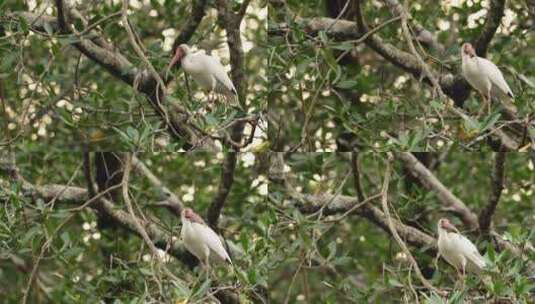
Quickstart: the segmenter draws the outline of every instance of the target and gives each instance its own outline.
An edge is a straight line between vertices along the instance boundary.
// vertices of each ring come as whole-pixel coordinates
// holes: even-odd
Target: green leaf
[[[19,16],[19,23],[23,32],[25,33],[23,34],[27,34],[29,31],[29,27],[27,22],[26,19],[21,16]]]
[[[467,132],[479,130],[479,123],[475,120],[469,117],[464,117],[464,126],[467,131]]]
[[[356,87],[358,84],[356,80],[352,80],[348,79],[349,80],[344,80],[337,83],[336,86],[337,88],[344,89],[350,89]]]
[[[68,245],[70,243],[70,239],[69,232],[66,231],[61,234],[61,238],[65,244],[66,245]]]
[[[341,51],[346,51],[350,50],[354,48],[353,44],[349,43],[342,43],[340,44],[336,44],[332,46],[332,49],[343,50]]]
[[[393,286],[391,287],[396,287],[400,288],[404,286],[403,284],[396,279],[394,278],[389,278],[388,281],[388,285]]]
[[[139,270],[143,275],[150,276],[154,275],[153,271],[150,269],[144,267],[140,267],[142,268],[139,268]]]
[[[139,134],[138,130],[130,126],[128,126],[126,132],[130,139],[131,138],[134,142],[138,142],[139,140]]]
[[[194,296],[199,296],[203,295],[207,292],[211,285],[211,281],[212,280],[208,279],[207,280],[203,282],[203,283],[195,293]]]
[[[485,122],[483,122],[483,126],[481,128],[481,132],[482,132],[488,129],[492,128],[497,121],[498,121],[501,116],[501,114],[500,113],[496,113],[487,118]]]
[[[437,110],[443,110],[445,109],[445,105],[442,103],[435,100],[432,100],[430,104],[432,108],[436,109]]]
[[[49,35],[53,35],[54,33],[53,29],[50,23],[45,21],[43,25],[45,30]]]
[[[494,247],[490,244],[489,243],[487,250],[487,254],[488,256],[490,261],[494,263],[495,261],[495,252]]]
[[[326,31],[320,31],[319,33],[319,37],[322,42],[326,44],[328,43],[329,39],[326,33],[324,32]]]

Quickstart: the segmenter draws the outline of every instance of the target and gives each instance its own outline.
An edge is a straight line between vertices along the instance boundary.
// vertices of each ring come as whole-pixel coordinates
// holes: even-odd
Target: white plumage
[[[225,249],[221,240],[217,234],[205,223],[200,216],[199,216],[189,208],[185,208],[181,214],[182,222],[181,237],[185,247],[191,253],[198,258],[201,263],[205,264],[205,266],[209,266],[209,262],[210,256],[216,257],[218,260],[230,263],[232,263],[230,257]],[[214,256],[210,254],[214,252]]]
[[[485,259],[481,256],[476,247],[469,239],[459,233],[457,229],[450,223],[448,219],[440,219],[438,223],[438,246],[439,254],[461,274],[464,275],[467,271],[477,273],[479,273],[486,265]]]
[[[183,69],[202,89],[210,93],[215,93],[223,96],[225,101],[230,102],[236,101],[237,95],[236,89],[220,61],[217,57],[205,54],[207,53],[203,49],[196,52],[192,52],[188,45],[183,44],[178,47],[174,56],[169,66],[170,68],[180,61]]]
[[[463,43],[461,52],[462,62],[462,73],[464,77],[472,87],[478,91],[483,97],[484,103],[486,103],[490,114],[490,104],[492,98],[499,100],[509,111],[516,112],[516,109],[511,102],[514,96],[503,75],[496,65],[487,59],[477,56],[473,47],[470,43]]]

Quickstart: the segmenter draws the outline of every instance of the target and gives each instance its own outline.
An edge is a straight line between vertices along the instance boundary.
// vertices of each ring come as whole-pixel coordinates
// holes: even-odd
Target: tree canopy
[[[239,148],[254,148],[265,140],[266,124],[261,114],[266,108],[266,66],[265,51],[267,10],[262,2],[213,1],[28,1],[24,2],[8,0],[0,2],[0,90],[2,122],[2,145],[10,144],[22,148],[35,143],[74,148],[83,143],[95,150],[143,150],[158,151],[209,150]],[[236,86],[242,110],[228,109],[219,102],[210,108],[206,106],[207,96],[191,79],[187,79],[179,68],[167,69],[171,56],[182,42],[220,58]]]
[[[400,1],[396,0],[352,1],[339,0],[331,1],[271,1],[269,19],[270,85],[270,140],[275,151],[348,151],[357,149],[423,151],[440,151],[451,146],[468,151],[497,150],[500,145],[516,150],[533,143],[534,128],[530,118],[534,110],[535,78],[535,37],[533,33],[535,5],[530,1],[479,0],[455,1]],[[477,116],[483,101],[461,75],[460,49],[462,42],[473,42],[478,55],[489,58],[500,68],[515,95],[516,114],[507,111],[497,102],[493,103],[491,114]]]

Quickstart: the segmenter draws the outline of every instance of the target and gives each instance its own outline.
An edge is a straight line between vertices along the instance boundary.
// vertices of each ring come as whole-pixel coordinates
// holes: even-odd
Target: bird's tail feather
[[[467,256],[470,261],[481,270],[485,268],[486,264],[485,260],[482,256],[477,253],[472,253]]]

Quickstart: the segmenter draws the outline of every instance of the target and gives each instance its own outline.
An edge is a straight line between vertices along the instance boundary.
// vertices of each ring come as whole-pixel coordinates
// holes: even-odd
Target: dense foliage
[[[487,149],[485,138],[488,130],[508,124],[495,102],[491,115],[476,116],[481,106],[481,96],[474,92],[466,100],[467,84],[461,81],[450,92],[446,86],[441,85],[448,97],[445,101],[422,75],[413,75],[410,68],[402,68],[407,60],[399,59],[395,64],[357,34],[358,6],[360,2],[363,18],[370,29],[378,28],[374,35],[381,38],[381,45],[395,47],[393,53],[408,57],[413,55],[402,30],[400,15],[387,4],[396,3],[403,8],[404,1],[389,0],[385,1],[331,1],[312,0],[308,1],[272,1],[269,17],[270,119],[269,137],[274,150],[319,151],[350,150],[357,149],[428,151],[442,150],[452,145],[457,148],[473,150]],[[437,80],[460,74],[460,47],[463,42],[476,41],[483,31],[490,6],[504,1],[416,1],[408,2],[409,26],[411,41],[429,68],[435,71]],[[487,55],[502,71],[516,96],[515,101],[521,118],[535,111],[533,100],[535,96],[535,44],[533,11],[527,10],[524,1],[506,1],[503,18],[490,44]],[[448,109],[454,103],[470,117],[462,117]],[[420,35],[418,26],[428,31]]]
[[[389,187],[388,199],[392,217],[436,239],[436,224],[439,218],[448,217],[474,242],[491,267],[480,276],[468,275],[464,289],[454,269],[441,258],[435,265],[436,249],[435,245],[413,244],[409,248],[424,276],[437,288],[449,293],[448,298],[429,292],[418,279],[406,255],[390,235],[389,229],[378,222],[381,218],[371,215],[369,205],[381,209],[380,199],[375,198],[366,205],[356,202],[344,207],[334,198],[315,203],[311,197],[337,193],[357,198],[351,166],[351,156],[344,154],[297,153],[285,158],[285,181],[276,180],[270,186],[270,201],[277,214],[277,223],[272,230],[278,267],[270,278],[270,289],[273,302],[338,303],[418,303],[481,303],[532,303],[535,284],[527,278],[533,274],[534,249],[532,244],[535,240],[534,163],[527,155],[508,154],[506,159],[504,190],[493,218],[494,228],[498,234],[522,250],[524,257],[515,256],[508,250],[501,250],[492,238],[477,231],[469,231],[455,215],[445,207],[435,193],[427,191],[406,169],[399,160],[394,162],[394,170]],[[439,180],[478,215],[489,202],[489,197],[494,188],[490,179],[493,162],[492,154],[451,152],[441,155],[421,155]],[[380,193],[387,161],[385,154],[361,154],[358,160],[362,192],[369,198]],[[409,235],[402,235],[404,240],[409,243]],[[317,209],[309,208],[316,203]]]
[[[22,147],[35,143],[74,148],[84,143],[96,149],[119,150],[153,150],[176,151],[184,147],[184,140],[169,137],[169,129],[147,100],[146,94],[137,91],[136,82],[128,85],[119,78],[125,75],[113,75],[102,65],[82,54],[74,45],[82,39],[77,33],[67,34],[58,33],[54,23],[58,12],[53,1],[0,1],[0,98],[2,102],[0,109],[2,132],[0,142]],[[157,1],[129,1],[128,19],[146,58],[162,76],[177,76],[167,85],[167,95],[161,100],[171,117],[177,106],[185,108],[191,117],[189,122],[207,134],[214,134],[242,114],[221,105],[212,106],[211,113],[207,107],[207,97],[190,78],[187,82],[181,70],[166,71],[175,39],[182,33],[196,1],[161,0]],[[267,9],[260,1],[252,1],[240,27],[244,55],[242,68],[238,68],[245,77],[242,85],[245,89],[248,113],[257,114],[266,108],[265,50]],[[73,21],[84,39],[104,39],[113,45],[113,50],[122,54],[138,71],[136,77],[141,77],[148,68],[143,58],[136,53],[128,37],[122,17],[123,1],[65,1],[73,5],[85,19]],[[183,42],[203,49],[222,58],[222,63],[230,70],[229,53],[226,34],[212,2],[204,7],[204,16],[189,40]],[[40,28],[22,12],[53,19]],[[254,144],[260,144],[264,138],[265,123],[260,122],[262,129],[258,127]],[[233,1],[230,6],[233,10],[239,9],[240,3]]]
[[[212,277],[207,282],[200,267],[189,267],[183,260],[174,258],[173,249],[163,247],[160,260],[155,258],[141,239],[119,222],[106,220],[95,208],[80,208],[87,200],[69,200],[58,194],[56,199],[44,199],[20,182],[9,182],[3,178],[0,193],[2,204],[0,219],[0,274],[2,302],[20,302],[23,294],[27,293],[26,303],[84,303],[105,300],[133,303],[162,302],[203,302],[212,297],[214,280],[218,281],[216,288],[235,288],[245,302],[254,298],[254,292],[266,287],[271,262],[266,253],[271,252],[268,234],[270,219],[264,211],[267,192],[267,181],[260,163],[253,154],[239,154],[232,188],[226,200],[219,224],[220,230],[232,251],[235,268],[216,266]],[[183,204],[192,208],[204,217],[219,189],[222,161],[229,155],[197,153],[193,155],[175,154],[140,155],[139,159],[144,162],[169,190],[177,195]],[[83,187],[86,183],[82,167],[82,154],[66,153],[59,154],[42,151],[38,153],[17,155],[15,162],[21,175],[29,182],[41,186],[56,184],[67,186]],[[131,176],[128,188],[137,216],[157,225],[165,234],[165,242],[180,245],[180,217],[157,204],[166,197],[160,188],[156,187],[143,175],[137,173]],[[120,194],[114,197],[117,210],[127,210]],[[33,283],[27,283],[34,269]],[[175,276],[171,278],[167,270]],[[163,252],[170,249],[169,255]]]

